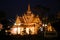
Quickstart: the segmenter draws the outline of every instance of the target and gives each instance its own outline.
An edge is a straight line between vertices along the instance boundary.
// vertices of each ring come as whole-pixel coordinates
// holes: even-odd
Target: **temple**
[[[17,35],[18,34],[18,35],[35,35],[38,34],[39,31],[40,33],[43,32],[45,37],[52,36],[53,37],[51,34],[53,34],[56,35],[56,30],[51,26],[51,23],[45,24],[42,23],[41,19],[39,17],[38,15],[34,15],[33,12],[31,11],[31,9],[30,9],[30,4],[28,5],[28,10],[22,16],[19,16],[17,15],[14,25],[12,27],[8,32],[10,32],[11,33],[11,35]],[[7,32],[7,31],[6,31]],[[55,36],[54,37],[55,37]]]
[[[36,16],[33,14],[30,8],[30,5],[28,5],[28,9],[26,13],[21,17],[17,16],[16,20],[12,28],[11,29],[11,33],[15,35],[16,34],[24,35],[29,34],[34,35],[32,34],[37,34],[38,30],[42,23],[38,15]],[[16,30],[17,30],[17,31],[16,32]]]

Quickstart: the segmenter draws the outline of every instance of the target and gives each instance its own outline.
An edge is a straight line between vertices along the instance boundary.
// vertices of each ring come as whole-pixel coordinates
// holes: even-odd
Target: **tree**
[[[0,11],[0,21],[6,18],[6,13],[4,11]]]

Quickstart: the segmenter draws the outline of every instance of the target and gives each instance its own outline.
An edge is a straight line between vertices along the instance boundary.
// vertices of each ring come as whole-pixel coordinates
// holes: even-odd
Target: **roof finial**
[[[28,6],[27,14],[31,14],[30,5],[29,3]]]
[[[28,4],[28,11],[30,11],[30,4]]]

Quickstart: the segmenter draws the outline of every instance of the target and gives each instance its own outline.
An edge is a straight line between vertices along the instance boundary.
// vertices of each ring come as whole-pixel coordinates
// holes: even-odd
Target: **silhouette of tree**
[[[6,18],[6,12],[2,11],[0,11],[0,21]]]
[[[9,22],[6,17],[6,12],[2,11],[0,11],[0,24],[1,22],[3,24],[3,28],[6,28],[7,27]]]

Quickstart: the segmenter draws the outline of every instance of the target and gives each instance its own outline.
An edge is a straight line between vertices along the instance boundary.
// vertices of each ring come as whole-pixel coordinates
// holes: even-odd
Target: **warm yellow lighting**
[[[47,26],[47,24],[44,25]]]
[[[26,33],[29,34],[29,28],[26,28]]]
[[[48,26],[48,31],[52,31],[52,27],[50,26]]]
[[[3,29],[3,25],[1,23],[0,26],[0,31]]]
[[[17,28],[13,28],[12,27],[11,32],[13,35],[17,34]]]
[[[16,25],[16,24],[17,23],[13,24]]]
[[[41,26],[46,26],[44,24]]]
[[[5,32],[8,32],[8,30],[5,30]]]
[[[17,24],[16,23],[13,25],[21,25],[21,23]]]
[[[34,33],[34,27],[31,27],[30,29],[31,31],[32,36]]]
[[[30,5],[28,5],[28,9],[26,13],[27,14],[24,14],[23,16],[19,17],[18,15],[16,21],[11,30],[11,34],[18,34],[22,35],[31,34],[32,35],[37,34],[37,32],[41,24],[41,21],[38,15],[36,16],[32,13],[30,9]]]
[[[20,27],[16,28],[19,29],[17,31],[19,35],[20,33]]]
[[[46,27],[48,25],[46,24],[41,25]]]
[[[49,22],[46,28],[46,30],[50,32],[51,30],[51,32],[56,30],[51,26],[51,24]]]

